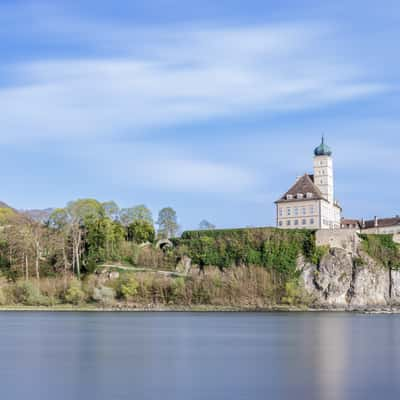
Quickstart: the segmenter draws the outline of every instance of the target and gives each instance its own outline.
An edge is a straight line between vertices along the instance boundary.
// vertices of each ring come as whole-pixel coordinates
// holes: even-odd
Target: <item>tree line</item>
[[[59,273],[76,275],[79,279],[82,273],[94,272],[100,263],[124,261],[132,263],[137,246],[147,242],[152,243],[159,239],[176,237],[180,229],[176,211],[169,206],[160,210],[155,222],[151,210],[143,204],[128,208],[120,208],[115,201],[100,202],[94,199],[80,199],[70,202],[63,208],[56,208],[44,222],[36,220],[25,213],[21,213],[9,208],[0,208],[0,269],[11,276],[18,277],[24,276],[27,280],[31,275],[39,279],[42,275]],[[216,228],[209,222],[204,220],[200,222],[199,229],[208,230]]]
[[[176,236],[179,231],[177,215],[174,209],[170,207],[163,208],[158,215],[158,219],[154,221],[151,211],[143,204],[128,208],[120,208],[114,201],[110,201],[102,203],[93,199],[80,199],[68,203],[65,208],[56,208],[44,223],[34,220],[26,214],[16,212],[11,209],[3,209],[0,213],[0,265],[2,269],[19,276],[24,275],[27,280],[31,275],[39,279],[42,271],[48,273],[52,271],[75,274],[79,279],[83,272],[92,272],[99,263],[107,261],[120,261],[132,251],[132,244],[139,244],[147,242],[153,242],[159,238],[168,238]]]

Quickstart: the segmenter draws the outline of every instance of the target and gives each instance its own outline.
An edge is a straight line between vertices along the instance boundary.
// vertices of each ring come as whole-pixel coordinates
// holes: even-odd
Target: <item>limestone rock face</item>
[[[330,251],[330,253],[324,256],[321,261],[318,270],[315,274],[315,284],[320,293],[320,300],[324,305],[345,307],[348,303],[347,299],[347,295],[351,284],[352,278],[353,264],[352,257],[342,249],[335,248]]]
[[[392,305],[400,305],[400,271],[390,271],[378,263],[366,254],[362,253],[358,254],[362,263],[358,262],[356,266],[352,254],[342,249],[334,248],[322,258],[318,266],[308,263],[301,257],[298,262],[302,284],[305,290],[315,301],[315,305],[330,308],[360,309],[378,307],[386,307]]]
[[[354,270],[352,286],[349,293],[349,302],[351,307],[376,306],[386,306],[390,301],[390,274],[388,269],[379,265],[371,258],[367,254],[362,254],[362,258],[364,261],[363,265],[354,267]]]
[[[400,270],[392,270],[391,273],[391,301],[393,305],[400,305]]]
[[[118,279],[120,275],[118,271],[110,271],[108,274],[108,279],[110,280],[114,280]]]
[[[309,294],[314,298],[320,297],[320,293],[315,285],[314,281],[317,269],[317,266],[314,265],[305,261],[303,256],[300,256],[297,262],[298,269],[301,273],[300,278],[302,285],[308,294]]]

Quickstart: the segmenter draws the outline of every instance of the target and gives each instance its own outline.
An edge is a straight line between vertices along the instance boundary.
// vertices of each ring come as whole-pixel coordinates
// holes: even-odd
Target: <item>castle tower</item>
[[[328,202],[332,204],[334,203],[334,183],[333,172],[332,151],[325,143],[324,137],[322,137],[321,143],[314,151],[314,182]]]
[[[286,229],[340,229],[341,217],[341,207],[334,199],[334,183],[333,172],[332,151],[325,143],[323,137],[321,143],[314,151],[314,175],[305,174],[296,180],[293,186],[275,202],[276,206],[277,226]]]

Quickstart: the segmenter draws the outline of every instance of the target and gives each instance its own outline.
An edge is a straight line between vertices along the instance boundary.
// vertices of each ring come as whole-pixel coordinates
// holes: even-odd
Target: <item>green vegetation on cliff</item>
[[[296,262],[299,255],[303,255],[308,260],[313,261],[318,255],[318,249],[316,248],[314,231],[308,230],[285,230],[273,228],[248,228],[244,229],[209,230],[189,231],[183,233],[181,239],[174,239],[175,244],[181,252],[186,252],[196,264],[203,266],[216,266],[223,270],[237,265],[257,265],[280,273],[289,278],[296,276]]]
[[[393,269],[400,269],[400,246],[393,241],[393,235],[387,234],[360,234],[360,238],[362,239],[362,247],[365,252],[373,258],[384,265],[385,267]]]

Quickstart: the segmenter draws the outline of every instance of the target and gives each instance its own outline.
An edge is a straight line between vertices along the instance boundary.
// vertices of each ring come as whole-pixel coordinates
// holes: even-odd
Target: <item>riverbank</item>
[[[0,312],[14,312],[18,311],[25,312],[117,312],[186,312],[216,312],[241,312],[245,313],[260,312],[308,312],[312,313],[321,312],[335,312],[381,314],[400,314],[400,307],[388,307],[378,308],[374,307],[356,308],[312,308],[305,306],[297,306],[277,305],[269,307],[264,307],[260,308],[254,307],[241,307],[221,306],[197,305],[189,307],[185,306],[155,306],[147,307],[139,306],[121,305],[110,307],[100,307],[94,304],[80,305],[72,305],[63,304],[52,306],[27,306],[23,305],[3,306],[0,307]]]

